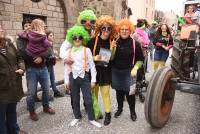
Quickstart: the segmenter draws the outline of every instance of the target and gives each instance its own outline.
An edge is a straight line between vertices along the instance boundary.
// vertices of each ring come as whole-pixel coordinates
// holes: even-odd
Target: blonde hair
[[[39,31],[44,30],[44,28],[45,24],[43,20],[39,19],[34,19],[31,24],[31,29],[34,31]]]

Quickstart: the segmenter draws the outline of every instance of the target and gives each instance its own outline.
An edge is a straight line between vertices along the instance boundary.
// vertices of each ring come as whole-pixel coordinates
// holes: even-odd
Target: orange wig
[[[133,24],[130,20],[126,19],[123,19],[119,21],[117,25],[117,32],[119,32],[121,27],[124,26],[128,27],[128,28],[132,34],[134,32],[135,28]]]
[[[116,23],[114,19],[110,16],[106,15],[102,15],[104,16],[99,17],[96,22],[95,29],[95,33],[97,37],[101,32],[101,30],[102,26],[103,26],[107,24],[111,26],[112,30],[110,36],[111,40],[112,39],[116,36],[117,33],[116,28]]]

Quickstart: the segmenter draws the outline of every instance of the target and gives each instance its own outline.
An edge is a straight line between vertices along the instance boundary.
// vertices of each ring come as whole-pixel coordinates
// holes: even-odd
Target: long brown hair
[[[47,36],[48,37],[51,33],[54,34],[52,30],[46,30],[46,32],[45,32]]]
[[[167,30],[166,31],[168,36],[171,37],[171,33],[168,25],[167,24],[161,24],[158,28],[156,33],[156,37],[160,37],[162,35],[162,31],[161,27],[164,25],[166,26]]]

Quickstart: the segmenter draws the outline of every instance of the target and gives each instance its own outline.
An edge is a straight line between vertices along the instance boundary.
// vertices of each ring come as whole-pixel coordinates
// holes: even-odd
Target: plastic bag
[[[99,105],[98,101],[94,93],[92,93],[92,97],[93,107],[94,115],[96,120],[100,118],[102,115]]]

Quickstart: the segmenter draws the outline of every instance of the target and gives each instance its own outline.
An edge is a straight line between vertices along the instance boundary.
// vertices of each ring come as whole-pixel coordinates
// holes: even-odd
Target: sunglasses
[[[101,30],[103,32],[107,32],[105,31],[109,32],[113,29],[110,27],[102,27]]]
[[[96,23],[96,20],[84,20],[84,19],[79,22],[83,25],[84,25],[88,22],[93,25]]]
[[[74,36],[72,39],[75,41],[80,40],[80,41],[84,39],[83,38],[82,36]]]

